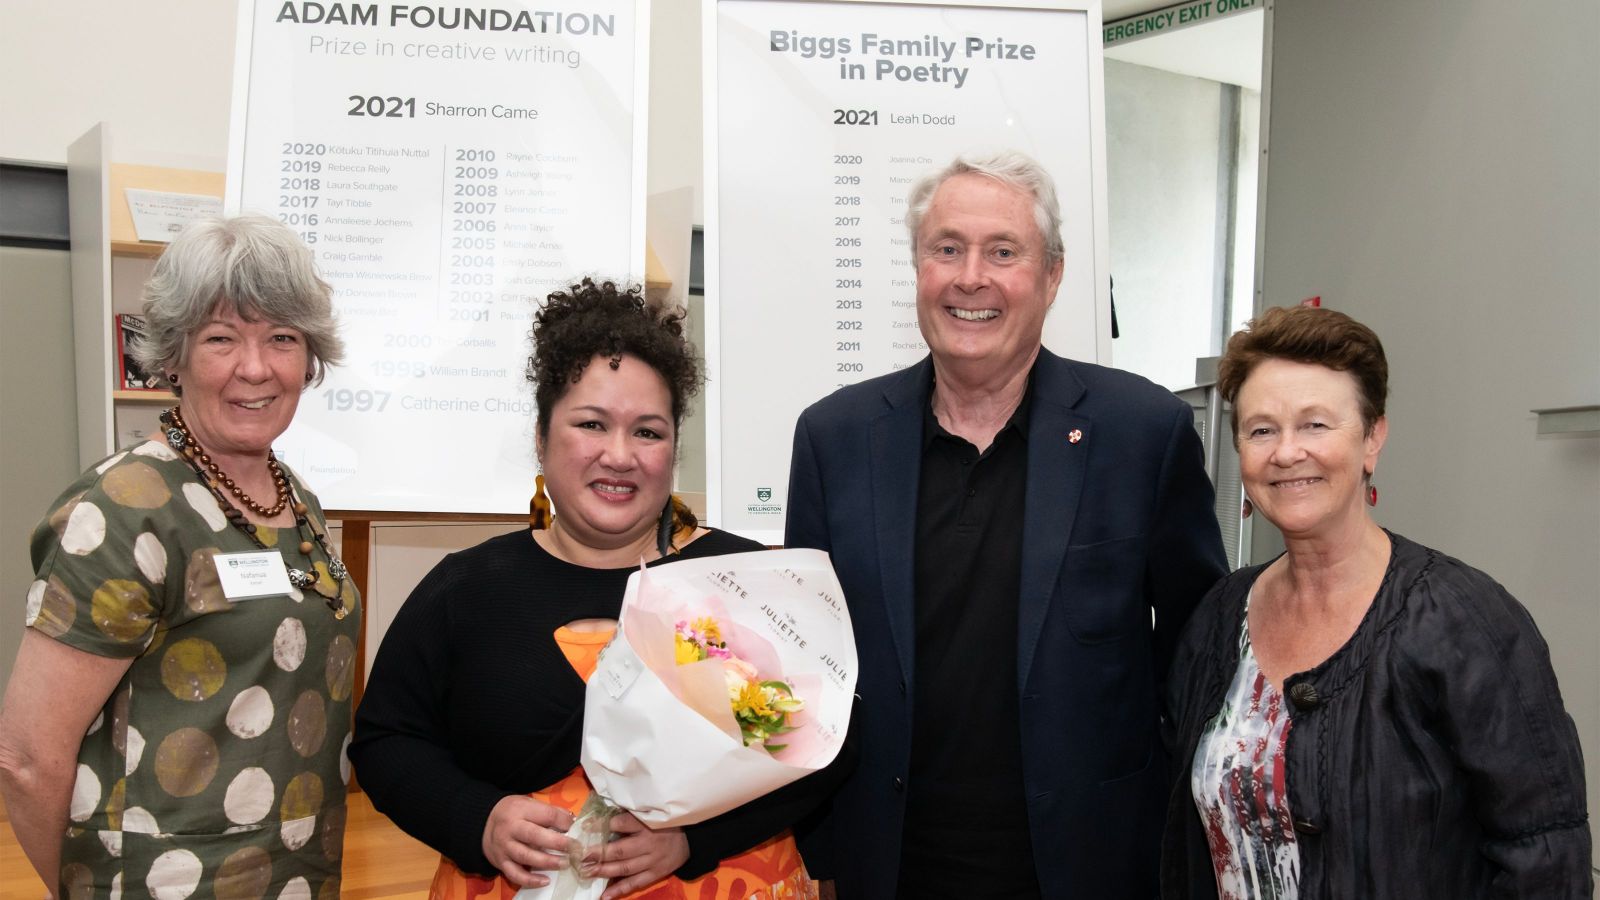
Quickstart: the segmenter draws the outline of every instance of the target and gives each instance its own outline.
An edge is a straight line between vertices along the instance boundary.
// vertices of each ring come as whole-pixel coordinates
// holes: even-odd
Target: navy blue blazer
[[[1162,681],[1184,620],[1227,567],[1191,409],[1169,392],[1135,375],[1041,352],[1032,375],[1016,677],[1023,715],[1020,725],[1027,810],[1038,880],[1045,897],[1152,898],[1157,892],[1159,845],[1169,781],[1159,722]],[[785,544],[829,551],[851,612],[861,662],[854,731],[860,762],[821,817],[798,828],[803,856],[814,878],[835,878],[840,898],[893,899],[900,860],[914,693],[914,542],[924,410],[933,384],[930,358],[909,369],[841,389],[803,412],[795,430]],[[918,724],[957,728],[960,722]]]

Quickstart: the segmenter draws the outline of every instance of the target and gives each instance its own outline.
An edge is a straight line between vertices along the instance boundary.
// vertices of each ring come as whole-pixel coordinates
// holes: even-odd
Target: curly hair
[[[1365,433],[1370,434],[1378,419],[1384,415],[1388,390],[1388,367],[1381,341],[1370,328],[1336,310],[1300,306],[1269,308],[1230,338],[1218,368],[1218,392],[1233,406],[1244,382],[1259,364],[1271,358],[1322,366],[1351,374],[1356,383]],[[1236,405],[1231,417],[1236,445],[1238,413]]]
[[[580,378],[595,356],[608,357],[614,370],[625,353],[646,362],[666,383],[671,395],[673,423],[676,431],[689,400],[699,391],[703,378],[699,360],[683,332],[684,311],[678,309],[656,310],[647,305],[640,285],[621,287],[609,280],[597,283],[587,277],[567,290],[549,293],[546,304],[536,313],[531,334],[534,349],[526,368],[526,379],[534,385],[540,439],[547,438],[552,408]]]

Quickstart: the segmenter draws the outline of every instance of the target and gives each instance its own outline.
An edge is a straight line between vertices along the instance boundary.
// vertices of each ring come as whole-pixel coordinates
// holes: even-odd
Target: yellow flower
[[[692,629],[703,636],[704,640],[713,644],[720,644],[722,640],[719,622],[713,617],[703,617],[692,621]]]
[[[758,683],[747,683],[741,691],[738,697],[734,702],[734,709],[736,714],[742,713],[758,717],[770,717],[774,713],[768,705],[768,698],[766,693]]]
[[[675,660],[678,665],[683,665],[698,662],[704,658],[699,647],[694,643],[685,639],[679,635],[675,635]]]

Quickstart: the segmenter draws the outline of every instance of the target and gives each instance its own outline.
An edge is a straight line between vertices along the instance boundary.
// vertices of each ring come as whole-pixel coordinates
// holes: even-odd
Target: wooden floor
[[[439,855],[398,830],[387,818],[373,810],[365,793],[354,793],[349,796],[344,858],[343,897],[355,900],[378,900],[425,897]],[[31,868],[17,843],[4,807],[0,804],[0,900],[39,900],[47,895],[45,889]]]

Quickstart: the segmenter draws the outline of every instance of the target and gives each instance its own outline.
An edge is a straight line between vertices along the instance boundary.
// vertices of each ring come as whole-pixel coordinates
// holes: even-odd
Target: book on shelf
[[[132,352],[134,345],[146,339],[148,334],[146,324],[142,316],[130,314],[118,314],[116,318],[117,334],[117,361],[118,379],[117,390],[162,391],[158,376],[144,372]]]

